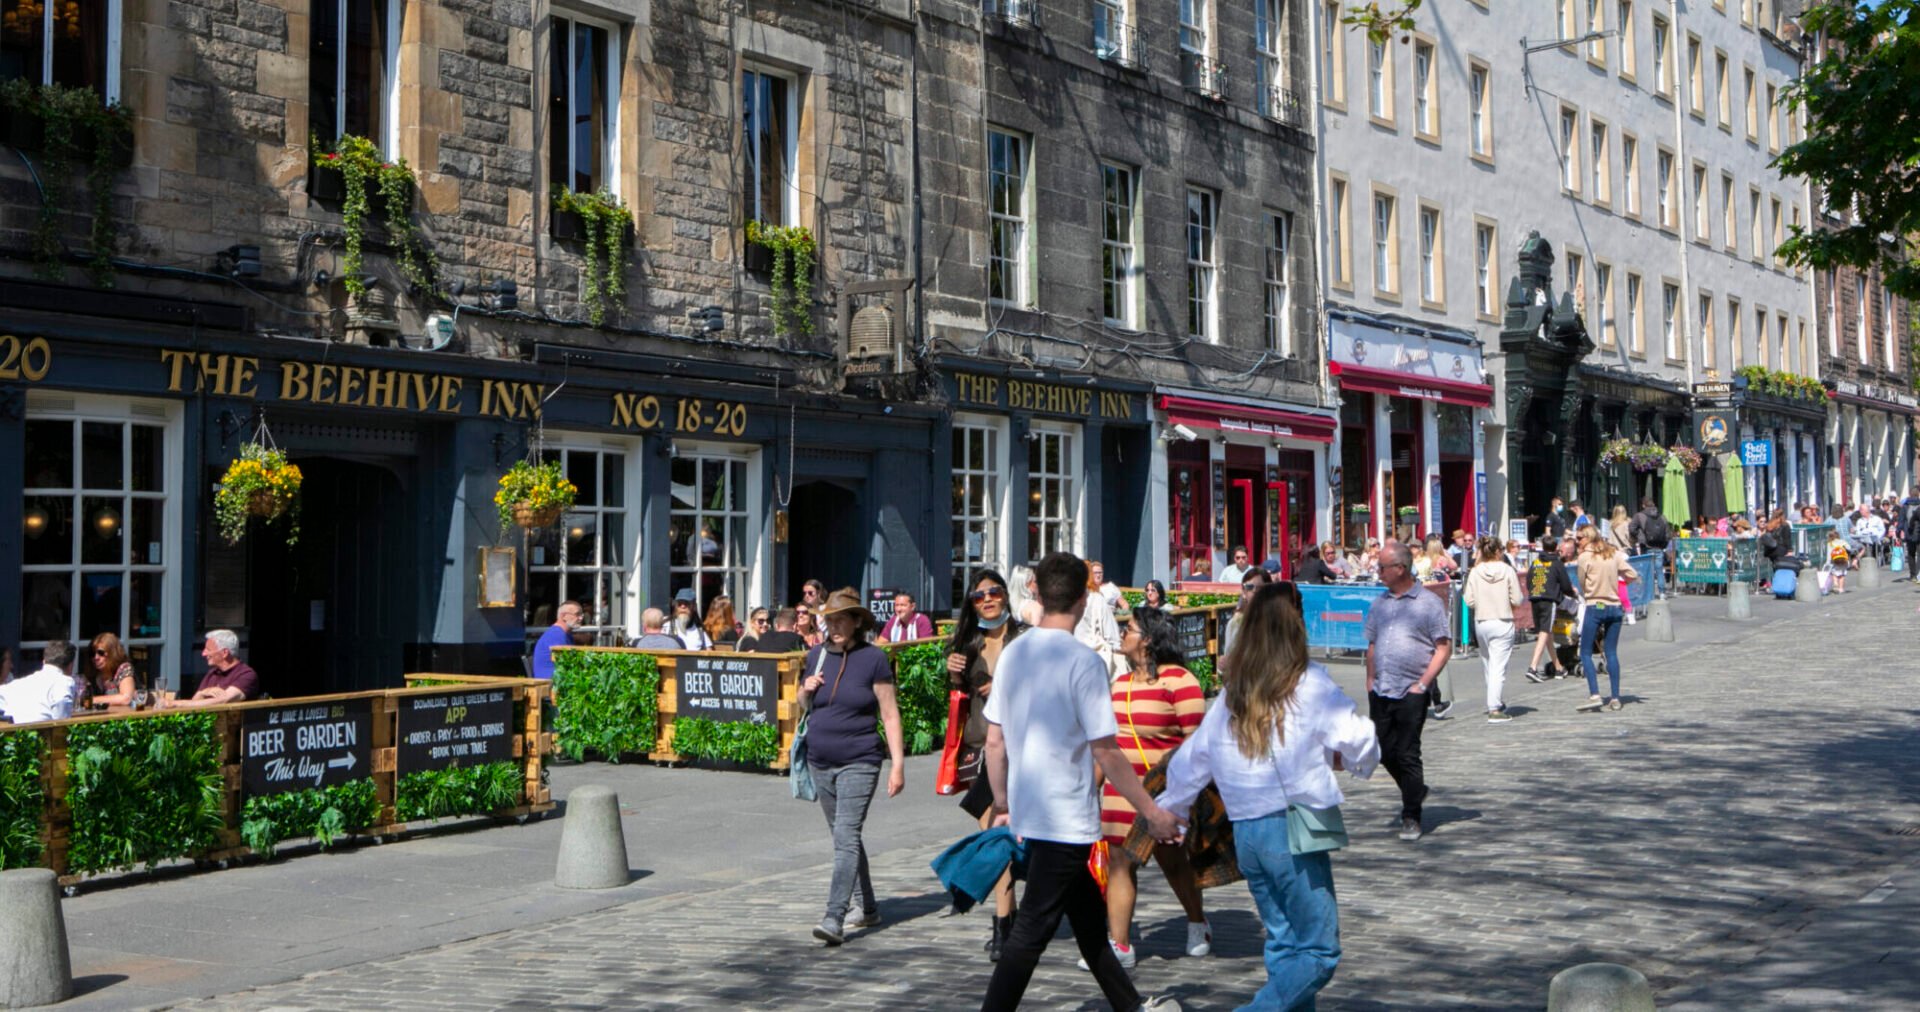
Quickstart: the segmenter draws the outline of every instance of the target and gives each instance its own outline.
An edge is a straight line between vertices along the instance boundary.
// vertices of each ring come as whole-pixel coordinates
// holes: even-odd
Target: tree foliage
[[[1920,273],[1906,258],[1906,239],[1920,229],[1920,0],[1884,0],[1876,5],[1834,2],[1811,7],[1800,19],[1808,37],[1824,32],[1830,48],[1820,63],[1809,63],[1800,80],[1787,90],[1787,100],[1805,113],[1806,138],[1787,148],[1774,164],[1788,174],[1804,176],[1824,191],[1828,208],[1853,208],[1852,219],[1832,231],[1797,228],[1779,251],[1789,263],[1823,269],[1837,265],[1881,269],[1885,286],[1904,297],[1920,297]]]

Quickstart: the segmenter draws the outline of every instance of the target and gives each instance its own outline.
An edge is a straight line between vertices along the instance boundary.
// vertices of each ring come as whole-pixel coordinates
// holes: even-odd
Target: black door
[[[797,485],[789,503],[789,531],[785,603],[800,600],[802,587],[807,579],[819,579],[830,591],[846,585],[861,589],[870,552],[868,526],[858,493],[846,487],[822,480]]]
[[[289,547],[280,528],[256,528],[249,536],[249,613],[252,619],[248,661],[260,674],[263,688],[277,698],[398,686],[402,673],[402,647],[413,630],[417,583],[424,575],[413,569],[415,524],[409,498],[394,473],[384,467],[326,457],[296,458],[304,474],[300,538]]]

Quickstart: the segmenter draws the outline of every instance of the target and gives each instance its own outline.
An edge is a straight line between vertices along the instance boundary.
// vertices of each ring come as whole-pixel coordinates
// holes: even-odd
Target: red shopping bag
[[[971,786],[973,776],[978,770],[978,763],[964,763],[962,753],[965,749],[962,738],[969,714],[969,698],[966,692],[951,690],[949,696],[949,708],[944,745],[935,784],[936,795],[951,795]],[[963,765],[968,767],[964,772]]]

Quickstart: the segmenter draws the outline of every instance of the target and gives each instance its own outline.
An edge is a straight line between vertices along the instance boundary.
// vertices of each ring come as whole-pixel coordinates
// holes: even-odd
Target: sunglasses
[[[1006,597],[1006,592],[1003,588],[995,587],[989,587],[973,591],[968,596],[969,600],[976,602],[988,599],[1000,599]]]
[[[107,651],[100,649],[94,649],[92,652],[93,656],[98,657],[103,657],[107,656]]]

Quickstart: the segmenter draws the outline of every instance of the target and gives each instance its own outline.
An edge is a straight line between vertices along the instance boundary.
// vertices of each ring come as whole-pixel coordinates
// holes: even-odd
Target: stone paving
[[[1335,860],[1346,956],[1321,1009],[1540,1008],[1554,971],[1587,960],[1621,961],[1645,972],[1662,996],[1700,1009],[1770,1006],[1798,993],[1800,1007],[1912,1008],[1915,918],[1884,917],[1853,933],[1844,916],[1917,908],[1910,903],[1865,908],[1900,882],[1920,887],[1920,708],[1910,691],[1914,590],[1901,584],[1881,593],[1798,606],[1755,601],[1757,620],[1710,644],[1658,651],[1659,659],[1637,667],[1629,650],[1622,713],[1575,714],[1584,683],[1508,684],[1515,722],[1488,726],[1473,711],[1480,698],[1477,662],[1455,666],[1461,717],[1428,727],[1429,836],[1414,845],[1397,842],[1388,828],[1398,801],[1384,770],[1370,783],[1350,782],[1347,816],[1356,842]],[[875,854],[874,870],[886,923],[828,951],[806,936],[825,893],[824,868],[784,873],[723,889],[662,897],[309,976],[187,1007],[223,1009],[712,1008],[956,1009],[976,1006],[990,972],[979,947],[988,925],[982,912],[947,919],[926,863],[948,840]],[[1208,892],[1217,948],[1209,959],[1183,956],[1181,920],[1163,881],[1145,871],[1138,922],[1141,990],[1176,995],[1190,1008],[1233,1008],[1263,981],[1259,926],[1243,886]],[[1104,1008],[1064,935],[1049,951],[1029,992],[1027,1008]],[[1820,982],[1813,990],[1754,990],[1748,977],[1772,964]],[[1356,671],[1346,664],[1335,675],[1351,686]],[[1822,963],[1848,969],[1823,978]],[[954,836],[968,828],[956,810]]]

